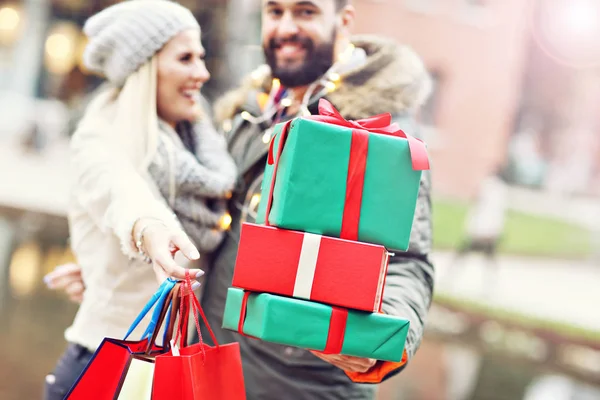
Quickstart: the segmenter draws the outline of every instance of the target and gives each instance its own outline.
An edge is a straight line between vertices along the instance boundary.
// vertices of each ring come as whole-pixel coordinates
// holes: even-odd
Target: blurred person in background
[[[91,17],[83,28],[89,39],[84,56],[86,67],[106,77],[111,85],[101,90],[90,103],[71,141],[72,168],[73,178],[69,211],[71,246],[78,263],[54,272],[47,279],[50,284],[69,278],[79,268],[80,283],[70,287],[70,291],[81,304],[74,321],[64,335],[69,344],[52,374],[46,377],[45,399],[58,400],[65,396],[105,337],[122,338],[137,315],[158,288],[159,283],[169,276],[185,279],[184,257],[177,261],[174,256],[180,251],[188,260],[198,260],[201,252],[213,250],[224,237],[218,221],[225,214],[227,197],[235,182],[236,168],[227,151],[225,142],[204,114],[199,90],[210,76],[204,64],[199,25],[190,11],[178,4],[163,0],[135,0],[112,6]],[[193,267],[190,271],[198,280],[203,274],[202,270]],[[142,336],[139,328],[133,335]]]
[[[470,209],[465,222],[466,237],[456,250],[456,254],[446,273],[446,279],[452,282],[457,278],[456,269],[466,256],[472,253],[480,253],[486,258],[487,264],[483,264],[485,269],[485,275],[484,282],[481,288],[483,292],[489,294],[493,292],[498,265],[497,255],[504,231],[506,220],[506,214],[508,203],[508,186],[503,175],[503,167],[499,166],[481,182],[475,201]]]
[[[242,221],[254,222],[272,129],[277,123],[310,113],[318,115],[318,100],[325,97],[348,119],[358,119],[389,112],[397,123],[410,134],[418,136],[415,115],[429,95],[431,88],[430,78],[420,58],[408,47],[375,36],[353,37],[351,33],[356,13],[349,0],[262,0],[262,40],[267,64],[252,73],[238,89],[226,94],[215,105],[215,117],[225,133],[230,152],[236,163],[240,176],[229,205],[232,221],[230,232],[217,250],[208,256],[210,264],[203,287],[202,304],[212,327],[221,327],[227,289],[231,285]],[[396,253],[391,259],[386,282],[383,309],[385,313],[409,319],[411,324],[402,363],[392,363],[339,355],[328,355],[247,338],[228,330],[214,329],[220,343],[238,341],[241,348],[248,399],[324,400],[343,399],[366,400],[375,398],[376,384],[401,372],[416,353],[421,341],[434,286],[434,268],[429,259],[432,237],[430,193],[430,174],[425,170],[421,184],[409,251]],[[78,272],[63,274],[62,288],[78,280]]]

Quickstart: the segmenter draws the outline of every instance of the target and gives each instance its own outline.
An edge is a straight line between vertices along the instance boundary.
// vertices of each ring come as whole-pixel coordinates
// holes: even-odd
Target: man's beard
[[[336,30],[334,29],[330,40],[315,46],[314,42],[309,38],[298,35],[284,39],[270,39],[268,46],[264,46],[264,51],[267,62],[271,69],[273,77],[278,79],[284,87],[299,87],[308,85],[314,82],[318,79],[330,69],[333,63],[334,55],[334,42],[336,34]],[[277,48],[287,43],[298,44],[305,50],[306,54],[305,58],[299,66],[295,67],[278,66],[275,54]]]

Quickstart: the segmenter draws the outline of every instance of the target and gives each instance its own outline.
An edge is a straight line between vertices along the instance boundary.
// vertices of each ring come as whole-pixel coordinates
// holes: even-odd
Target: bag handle
[[[173,337],[173,332],[175,328],[178,316],[178,312],[180,301],[180,296],[175,296],[177,297],[173,297],[171,304],[169,308],[168,313],[166,318],[167,322],[167,326],[165,330],[163,338],[163,342],[165,345],[170,342]],[[179,282],[176,286],[181,284]]]
[[[155,306],[151,320],[142,337],[142,339],[148,338],[152,335],[154,331],[158,331],[161,326],[162,326],[165,316],[161,314],[163,308],[166,307],[166,311],[170,310],[170,303],[171,301],[169,295],[175,288],[178,282],[178,281],[172,278],[167,279],[171,282],[165,287],[165,291],[164,295]]]
[[[187,330],[187,325],[189,318],[189,313],[190,307],[193,312],[194,320],[200,343],[203,343],[200,326],[197,314],[199,313],[203,321],[207,328],[215,347],[219,347],[219,343],[197,298],[191,288],[192,284],[191,279],[189,275],[189,271],[186,270],[186,280],[181,282],[182,286],[180,293],[181,301],[179,304],[180,310],[180,317],[175,342],[179,339],[179,335],[182,335],[180,342],[182,347],[185,347],[187,341],[185,338]]]
[[[153,313],[152,318],[141,339],[145,339],[155,330],[158,323],[158,319],[161,310],[165,304],[165,300],[177,282],[177,281],[171,278],[167,278],[160,286],[136,318],[128,330],[124,338],[125,341],[137,327],[150,310],[155,306],[155,309]]]
[[[168,329],[170,329],[170,322],[173,317],[172,310],[173,307],[172,306],[175,301],[175,298],[169,306],[166,317],[166,321],[169,321],[167,325],[167,329],[165,329],[163,336],[163,344],[165,344],[171,339],[168,339]]]
[[[174,297],[169,312],[167,319],[169,321],[165,333],[163,342],[170,344],[173,337],[173,333],[177,328],[177,337],[180,332],[187,332],[188,327],[188,323],[187,319],[182,321],[182,316],[189,314],[189,306],[184,288],[180,287],[179,295]],[[187,347],[187,335],[181,334],[180,347]],[[174,343],[177,343],[177,338],[175,338]],[[177,285],[184,285],[181,282]]]
[[[158,319],[159,323],[156,328],[153,332],[151,337],[148,341],[146,349],[145,354],[149,355],[155,342],[158,335],[159,329],[163,322],[168,310],[172,305],[172,300],[178,297],[180,289],[180,285],[177,283],[169,293],[166,301],[160,311]],[[165,347],[169,344],[163,342],[163,347]]]
[[[181,292],[181,298],[182,300],[179,304],[179,315],[180,317],[178,322],[177,333],[174,342],[175,343],[179,342],[179,347],[182,348],[187,346],[187,336],[189,316],[190,304],[194,310],[194,320],[200,343],[203,344],[203,341],[200,327],[191,296],[195,297],[194,293],[190,290],[188,290],[188,284],[186,280],[181,284],[184,286]]]
[[[181,297],[179,296],[174,297],[170,306],[168,312],[166,319],[168,321],[167,326],[164,333],[163,340],[163,345],[169,344],[172,338],[173,332],[175,328],[175,324],[177,321],[178,314],[177,311],[179,307]],[[176,284],[180,286],[180,283]]]

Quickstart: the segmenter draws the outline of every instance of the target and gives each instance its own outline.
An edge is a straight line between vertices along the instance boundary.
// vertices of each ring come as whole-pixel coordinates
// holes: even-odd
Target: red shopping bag
[[[65,398],[69,400],[101,400],[128,399],[133,397],[129,394],[122,393],[124,385],[139,392],[135,397],[141,400],[150,398],[153,373],[153,358],[158,354],[163,353],[169,349],[155,344],[157,334],[174,297],[177,299],[179,288],[177,281],[169,279],[164,282],[130,328],[125,340],[152,307],[155,307],[152,319],[141,340],[133,341],[105,338],[86,367]],[[175,320],[175,316],[171,311],[170,322],[165,334],[165,340],[169,342]],[[140,378],[140,372],[132,373],[132,365],[136,365],[136,369],[146,376]],[[146,381],[146,387],[140,387],[140,379]],[[173,302],[173,308],[179,302]],[[126,384],[129,378],[130,383]]]
[[[246,398],[239,343],[219,344],[196,297],[191,290],[191,281],[188,275],[186,280],[182,285],[179,295],[181,296],[180,306],[180,318],[177,330],[177,336],[182,336],[178,346],[174,346],[167,352],[156,357],[155,362],[153,389],[153,400],[245,400]],[[190,307],[193,314],[199,337],[199,343],[187,347],[186,338],[186,329]],[[203,342],[198,319],[198,312],[206,325],[215,346],[209,346]],[[174,344],[179,340],[176,336]]]

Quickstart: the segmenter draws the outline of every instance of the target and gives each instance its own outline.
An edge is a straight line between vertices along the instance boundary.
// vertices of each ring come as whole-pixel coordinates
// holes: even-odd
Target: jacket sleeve
[[[78,208],[86,212],[98,227],[105,233],[112,232],[119,239],[123,253],[130,258],[140,258],[132,237],[132,230],[136,220],[142,217],[156,218],[174,229],[180,229],[180,225],[175,216],[145,178],[127,157],[124,152],[109,144],[105,138],[93,129],[80,128],[73,136],[71,143],[71,201],[76,203]]]
[[[396,252],[395,256],[391,257],[386,280],[382,309],[384,313],[408,319],[410,323],[403,359],[398,363],[384,362],[380,361],[368,372],[363,374],[346,372],[348,376],[355,382],[371,383],[379,383],[402,371],[416,353],[422,341],[426,318],[432,299],[435,273],[433,264],[429,261],[429,256],[432,246],[431,177],[430,171],[423,171],[412,228],[408,252]]]

